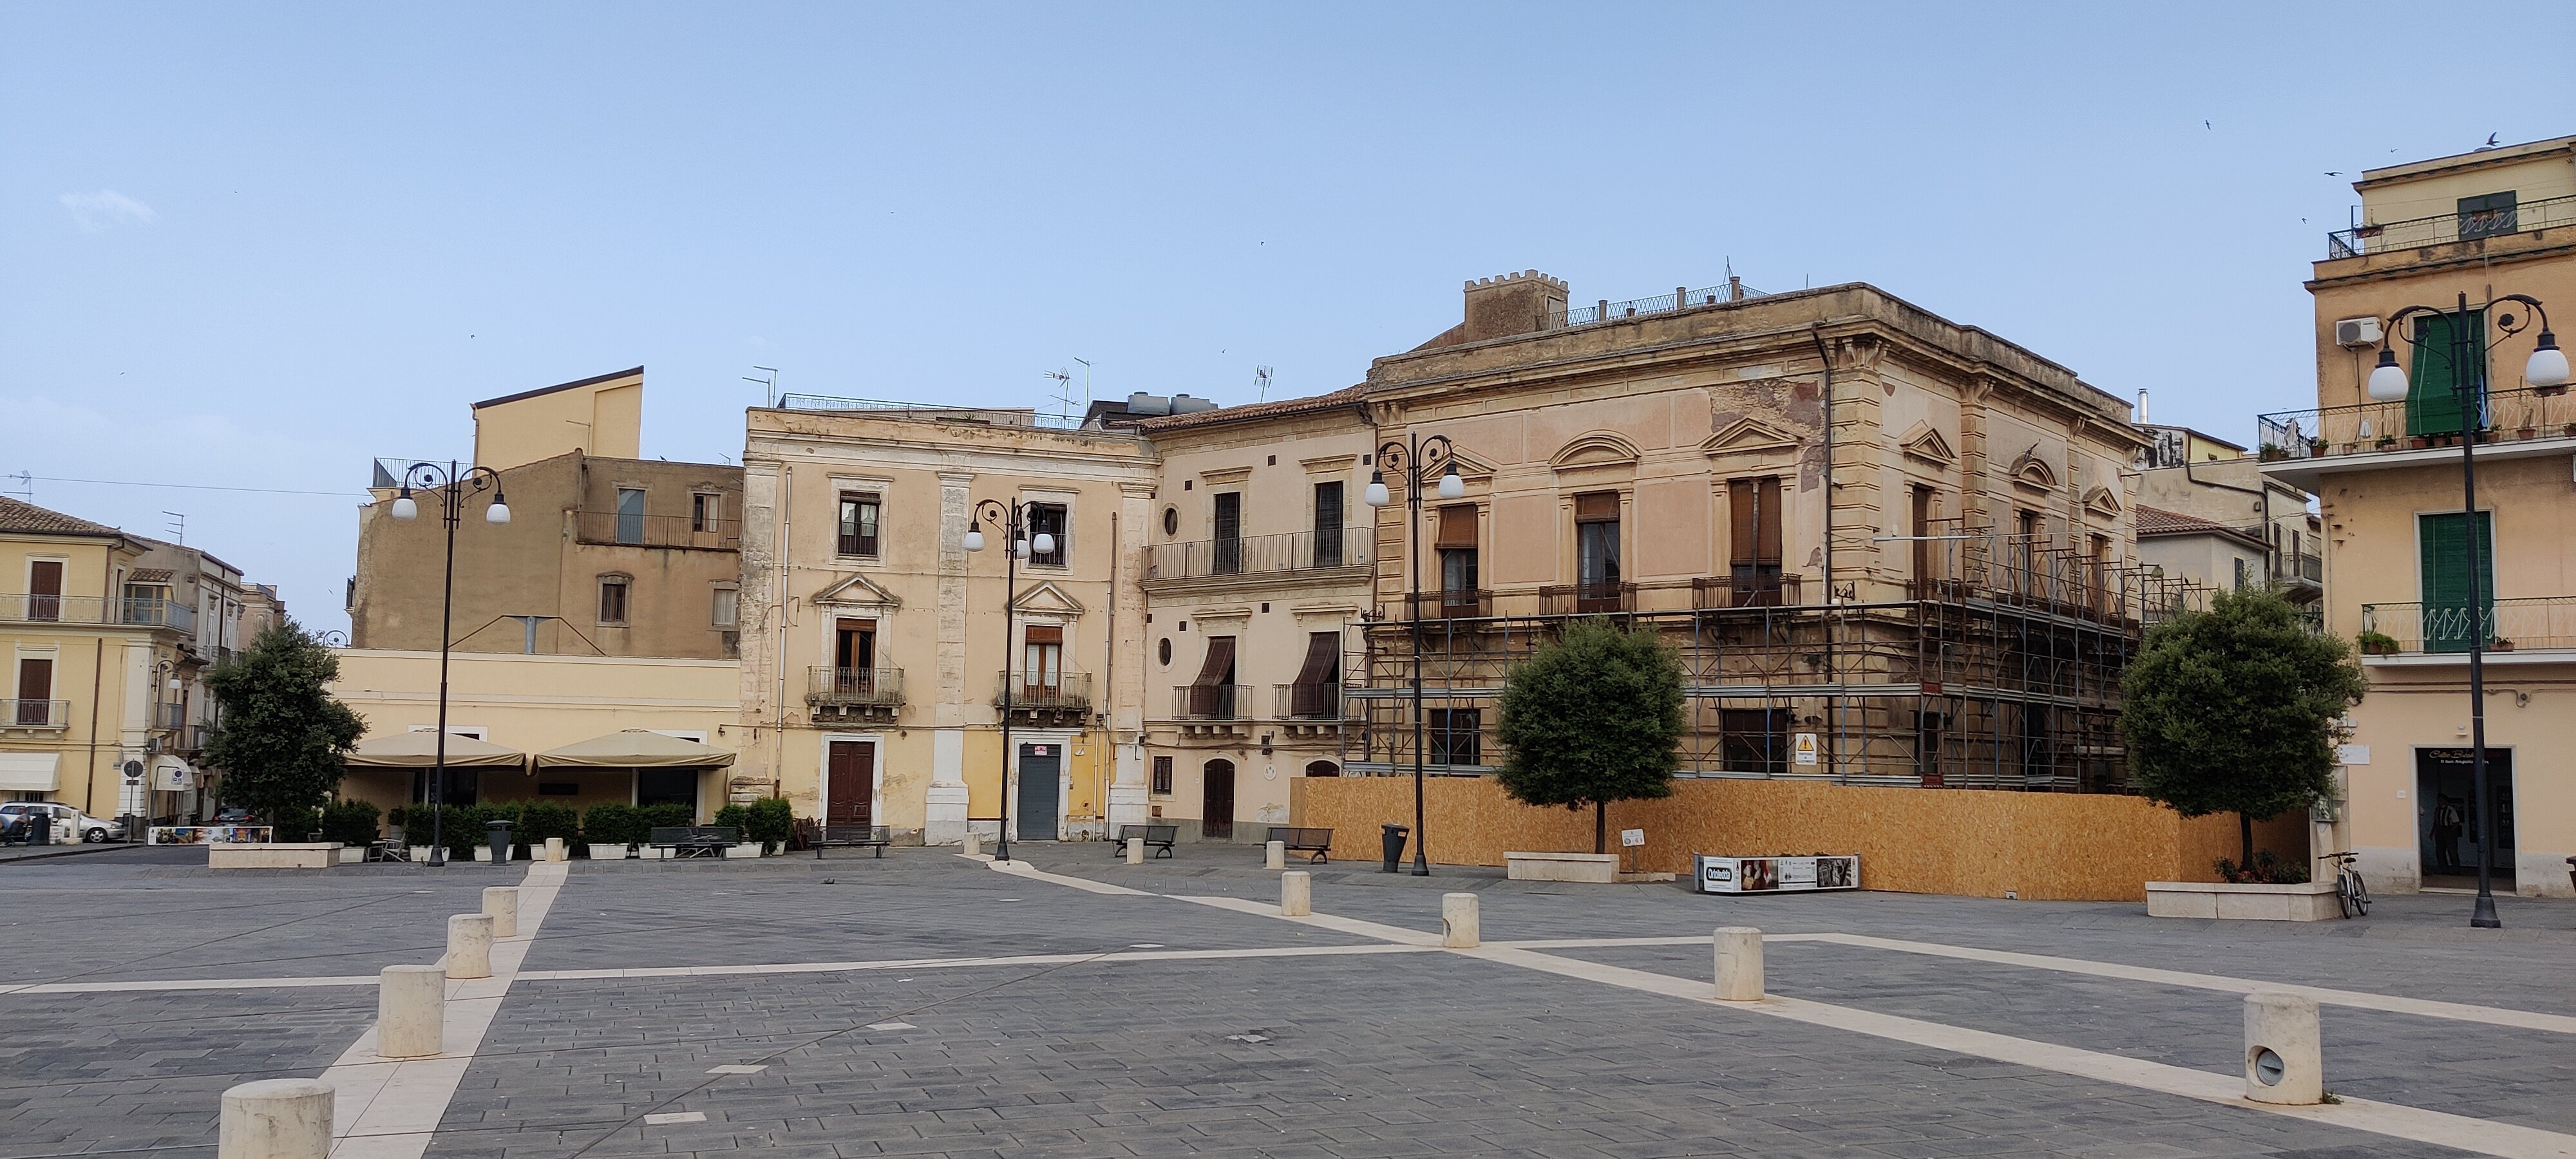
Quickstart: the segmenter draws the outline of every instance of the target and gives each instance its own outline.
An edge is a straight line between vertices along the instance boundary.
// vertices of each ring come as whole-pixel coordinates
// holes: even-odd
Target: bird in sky
[[[2497,146],[2499,134],[2491,133],[2484,146],[2492,148]]]

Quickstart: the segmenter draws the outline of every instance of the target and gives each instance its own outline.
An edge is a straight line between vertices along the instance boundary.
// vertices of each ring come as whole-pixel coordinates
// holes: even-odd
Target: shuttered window
[[[1310,633],[1308,651],[1291,690],[1291,715],[1299,717],[1324,717],[1337,715],[1339,704],[1339,634],[1335,632]]]
[[[1464,548],[1471,549],[1477,547],[1477,508],[1472,505],[1456,505],[1439,508],[1435,546],[1442,549]]]
[[[2412,371],[2406,403],[2407,434],[2412,435],[2459,434],[2463,429],[2461,401],[2454,389],[2464,378],[2454,367],[2453,341],[2465,337],[2469,343],[2466,379],[2475,399],[2472,412],[2482,419],[2484,409],[2482,368],[2485,355],[2478,340],[2484,335],[2483,310],[2417,317]]]
[[[1605,599],[1612,595],[1621,578],[1619,526],[1619,495],[1615,492],[1595,492],[1575,496],[1575,514],[1577,550],[1578,611],[1609,610],[1583,606],[1583,601]]]
[[[1734,606],[1779,606],[1783,591],[1783,517],[1780,480],[1776,477],[1730,480],[1728,492],[1730,573]]]
[[[1191,716],[1233,718],[1235,711],[1235,638],[1230,636],[1208,637],[1208,649],[1201,669],[1190,687]]]
[[[2471,633],[2482,629],[2493,638],[2495,600],[2492,513],[2480,512],[2477,520],[2480,542],[2477,557],[2477,615],[2471,615],[2469,556],[2469,521],[2461,512],[2418,515],[2421,580],[2421,607],[2423,646],[2426,652],[2466,652],[2473,637]]]

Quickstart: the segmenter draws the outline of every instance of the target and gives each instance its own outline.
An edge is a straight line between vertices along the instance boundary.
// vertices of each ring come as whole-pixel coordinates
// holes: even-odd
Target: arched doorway
[[[1235,766],[1228,759],[1209,760],[1203,767],[1202,838],[1208,840],[1232,840],[1235,805]]]
[[[1304,775],[1311,778],[1320,777],[1338,777],[1340,770],[1334,762],[1327,760],[1318,760],[1309,763],[1305,768]]]

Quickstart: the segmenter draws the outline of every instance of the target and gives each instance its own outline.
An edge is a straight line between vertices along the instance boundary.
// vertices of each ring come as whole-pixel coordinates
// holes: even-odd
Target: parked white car
[[[122,820],[90,817],[75,807],[55,802],[18,802],[0,805],[0,818],[5,818],[7,823],[15,823],[22,813],[50,814],[53,824],[52,840],[66,842],[76,839],[83,842],[96,843],[125,839],[125,826]]]

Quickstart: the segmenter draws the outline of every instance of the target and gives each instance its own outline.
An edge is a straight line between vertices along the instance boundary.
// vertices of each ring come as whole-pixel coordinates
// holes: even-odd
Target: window
[[[1731,583],[1734,606],[1779,606],[1783,600],[1783,515],[1780,480],[1775,477],[1731,480],[1729,484],[1730,553]]]
[[[1051,537],[1053,550],[1045,553],[1036,552],[1033,547],[1028,563],[1035,566],[1065,567],[1069,558],[1069,526],[1068,509],[1064,504],[1034,503],[1028,507],[1028,529],[1033,546],[1035,536],[1042,533]]]
[[[1943,731],[1947,722],[1943,713],[1932,710],[1917,710],[1915,767],[1917,775],[1923,778],[1926,785],[1939,785],[1942,774],[1940,763]]]
[[[1161,666],[1167,666],[1171,663],[1172,655],[1172,646],[1169,637],[1158,640],[1158,660]]]
[[[1620,545],[1619,495],[1615,492],[1595,492],[1575,496],[1575,514],[1577,549],[1577,580],[1576,607],[1578,612],[1618,611],[1621,570]]]
[[[2465,240],[2518,232],[2517,191],[2505,191],[2457,199],[2459,238]]]
[[[1912,538],[1912,574],[1918,598],[1929,598],[1932,593],[1932,583],[1937,578],[1934,569],[1935,542],[1932,537],[1933,490],[1927,486],[1913,485],[1910,489],[1910,513],[1909,534]]]
[[[2478,540],[2474,584],[2478,613],[2472,616],[2469,523],[2462,513],[2419,514],[2420,592],[2421,637],[2423,650],[2432,653],[2465,652],[2480,626],[2492,640],[2495,626],[2494,535],[2491,512],[2479,512],[2477,519]]]
[[[1480,765],[1480,709],[1432,709],[1426,711],[1427,765]]]
[[[2454,435],[2463,432],[2464,411],[2456,389],[2465,388],[2475,394],[2476,403],[2466,414],[2477,419],[2477,429],[2485,428],[2484,353],[2479,340],[2485,333],[2484,311],[2474,309],[2467,312],[2417,316],[2410,388],[2405,404],[2407,435]],[[2462,375],[2454,367],[2453,341],[2462,337],[2468,338],[2473,362]]]
[[[25,618],[32,621],[55,621],[61,619],[63,580],[65,562],[60,560],[31,560],[29,566],[29,579],[25,613]]]
[[[1439,559],[1442,617],[1447,618],[1478,616],[1481,611],[1478,547],[1478,509],[1470,504],[1443,506],[1438,511],[1435,544]]]
[[[1308,763],[1304,770],[1304,775],[1308,777],[1337,777],[1341,774],[1339,767],[1335,762],[1327,760],[1318,760]]]
[[[620,544],[642,544],[645,539],[645,512],[646,492],[640,489],[618,488],[616,495],[616,516],[615,541]]]
[[[872,680],[875,667],[874,642],[876,624],[875,620],[843,618],[835,621],[834,649],[837,691],[857,692],[865,690],[858,683]]]
[[[2235,590],[2241,591],[2248,587],[2248,560],[2238,555],[2231,560],[2233,567],[2233,586]]]
[[[1207,652],[1201,669],[1188,690],[1188,716],[1215,719],[1235,719],[1236,712],[1235,638],[1230,636],[1209,636]]]
[[[738,625],[739,591],[737,587],[721,586],[714,589],[712,594],[711,625],[720,628],[730,628]]]
[[[720,511],[721,495],[708,493],[693,493],[692,498],[692,532],[706,532],[714,530],[721,517]]]
[[[1029,625],[1024,630],[1023,685],[1032,701],[1061,698],[1063,627],[1051,625]]]
[[[2117,597],[2113,573],[2116,562],[2110,537],[2094,533],[2089,537],[2086,580],[2093,592],[2093,606],[2096,611],[2108,611]]]
[[[1338,480],[1315,483],[1313,490],[1313,513],[1312,566],[1318,568],[1341,567],[1345,561],[1343,556],[1344,484]]]
[[[1780,709],[1729,709],[1720,709],[1721,753],[1723,768],[1727,772],[1758,773],[1774,776],[1785,775],[1788,766],[1787,711]]]
[[[630,578],[622,576],[610,576],[601,578],[599,585],[598,623],[602,625],[619,626],[628,623]]]
[[[1239,574],[1242,569],[1241,494],[1237,492],[1214,494],[1214,531],[1212,549],[1213,573],[1223,575]]]
[[[1155,756],[1153,760],[1152,776],[1150,788],[1150,792],[1155,795],[1169,795],[1173,792],[1174,770],[1174,758],[1170,756]]]
[[[879,534],[880,502],[877,494],[861,492],[842,492],[839,497],[837,554],[844,556],[875,556],[879,554]]]
[[[1167,506],[1162,515],[1162,525],[1167,537],[1177,536],[1179,528],[1179,514],[1176,508]]]
[[[15,725],[43,727],[61,723],[52,719],[51,697],[54,662],[53,658],[21,656],[18,662],[18,676],[14,710],[8,718]]]
[[[2021,510],[2017,512],[2017,536],[2014,549],[2015,566],[2021,581],[2021,590],[2026,594],[2035,594],[2037,590],[2036,576],[2040,551],[2043,547],[2044,525],[2039,511]]]
[[[171,589],[166,585],[129,583],[123,586],[123,601],[119,616],[122,622],[132,624],[160,624],[166,620],[165,610],[171,601]]]
[[[1309,647],[1302,666],[1290,690],[1290,716],[1300,718],[1338,718],[1340,707],[1339,666],[1340,637],[1338,632],[1316,632],[1309,635]]]

